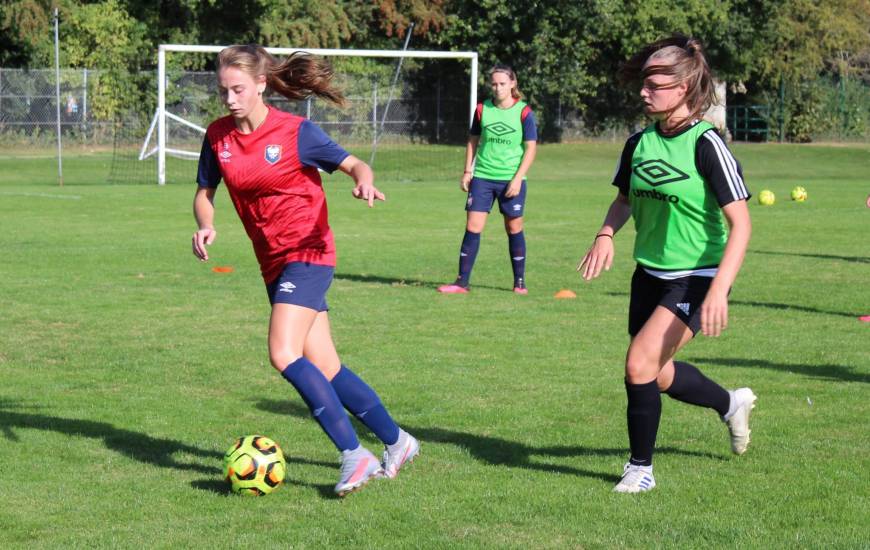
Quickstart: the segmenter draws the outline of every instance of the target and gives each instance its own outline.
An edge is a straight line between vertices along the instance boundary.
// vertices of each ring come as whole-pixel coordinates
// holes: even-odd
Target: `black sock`
[[[631,384],[626,380],[625,385],[628,399],[627,412],[627,419],[631,453],[630,464],[645,466],[651,466],[654,447],[661,414],[661,397],[656,381],[643,384]]]
[[[720,416],[725,416],[728,412],[730,404],[730,395],[727,390],[705,376],[695,367],[689,363],[674,361],[674,378],[672,384],[665,392],[671,397],[683,402],[716,410]]]

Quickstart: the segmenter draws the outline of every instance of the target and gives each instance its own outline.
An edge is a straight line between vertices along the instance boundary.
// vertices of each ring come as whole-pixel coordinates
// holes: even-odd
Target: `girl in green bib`
[[[727,391],[690,364],[673,358],[699,331],[708,336],[718,337],[728,323],[728,295],[744,258],[752,228],[746,201],[749,197],[740,166],[712,125],[699,119],[715,100],[712,77],[699,40],[677,35],[646,46],[623,66],[623,81],[640,83],[644,112],[656,122],[627,139],[613,183],[619,190],[592,244],[577,268],[588,281],[611,267],[614,254],[614,235],[630,218],[634,218],[636,233],[633,256],[638,264],[632,279],[629,312],[630,343],[625,362],[628,430],[631,456],[614,491],[634,493],[655,488],[651,460],[661,413],[661,391],[680,401],[716,410],[730,431],[732,452],[742,455],[749,442],[749,416],[757,396],[748,388]]]
[[[527,294],[524,271],[525,267],[526,247],[523,229],[523,219],[526,191],[525,176],[535,157],[537,134],[534,116],[529,106],[521,100],[514,71],[506,65],[495,65],[489,73],[492,97],[477,106],[467,144],[465,167],[460,183],[461,190],[468,193],[466,202],[467,220],[465,233],[460,250],[459,273],[455,282],[438,288],[440,293],[463,294],[468,292],[471,273],[479,249],[480,237],[493,204],[497,200],[503,215],[514,279],[513,290],[519,294]]]

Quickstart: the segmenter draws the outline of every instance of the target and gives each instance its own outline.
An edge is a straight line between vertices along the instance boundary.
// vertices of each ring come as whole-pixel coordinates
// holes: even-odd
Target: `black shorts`
[[[701,318],[701,307],[712,281],[712,277],[696,276],[689,276],[671,280],[660,279],[647,273],[642,266],[638,265],[632,277],[628,329],[630,336],[635,336],[651,316],[658,305],[664,307],[673,313],[696,334],[700,330]]]

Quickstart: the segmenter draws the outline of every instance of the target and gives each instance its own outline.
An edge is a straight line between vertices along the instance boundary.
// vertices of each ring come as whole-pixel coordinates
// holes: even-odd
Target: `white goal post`
[[[478,68],[478,54],[474,52],[458,52],[436,51],[332,49],[288,48],[265,48],[272,55],[287,55],[297,52],[304,52],[327,57],[332,56],[357,57],[452,59],[469,59],[471,64],[469,83],[469,125],[473,117],[477,102]],[[166,158],[167,148],[167,117],[204,132],[202,128],[166,110],[166,87],[167,83],[166,66],[166,52],[218,53],[227,46],[182,45],[176,44],[161,44],[158,51],[158,104],[155,116],[157,129],[157,148],[158,184],[164,185],[166,181]],[[143,145],[143,154],[147,146]]]

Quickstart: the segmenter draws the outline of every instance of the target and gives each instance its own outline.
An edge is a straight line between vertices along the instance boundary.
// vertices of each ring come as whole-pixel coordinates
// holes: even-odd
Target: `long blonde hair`
[[[345,99],[343,93],[332,82],[334,71],[330,63],[325,59],[302,52],[295,52],[280,62],[260,45],[251,44],[230,46],[220,51],[217,60],[218,71],[226,67],[238,68],[256,80],[261,75],[265,77],[267,88],[291,100],[301,100],[313,95],[326,99],[338,105],[345,105]]]

